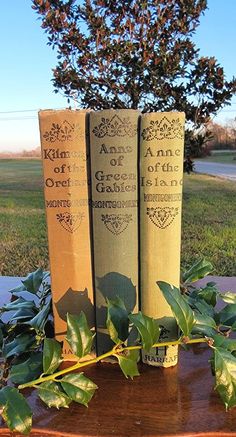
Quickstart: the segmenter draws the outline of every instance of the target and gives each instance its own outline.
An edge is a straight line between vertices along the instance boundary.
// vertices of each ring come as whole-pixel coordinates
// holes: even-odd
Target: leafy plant
[[[189,1],[177,0],[146,0],[115,1],[97,0],[84,1],[78,0],[32,0],[32,7],[41,19],[43,28],[48,36],[48,44],[57,51],[58,64],[53,71],[53,81],[56,92],[62,91],[67,98],[78,101],[79,107],[94,109],[123,108],[140,108],[143,112],[176,110],[185,112],[188,123],[186,134],[186,141],[189,154],[198,156],[209,136],[204,126],[208,123],[211,116],[217,113],[220,108],[229,103],[235,91],[236,83],[235,78],[226,82],[223,68],[214,57],[201,56],[193,40],[193,35],[200,23],[200,18],[207,8],[207,0],[193,0]]]
[[[107,301],[107,328],[114,345],[111,350],[95,358],[88,358],[93,344],[94,333],[90,330],[84,312],[77,315],[67,315],[67,340],[78,361],[70,367],[60,370],[59,366],[63,360],[61,344],[53,338],[48,337],[48,324],[51,325],[50,290],[48,275],[39,269],[29,275],[22,285],[11,291],[13,298],[10,303],[0,309],[3,316],[12,313],[11,321],[1,321],[2,365],[2,387],[0,394],[1,415],[11,430],[25,434],[29,434],[32,424],[32,411],[20,391],[28,387],[36,388],[39,398],[49,407],[68,408],[72,401],[87,406],[97,389],[96,384],[84,375],[81,369],[109,357],[115,358],[126,378],[133,378],[139,375],[138,364],[141,348],[149,351],[152,347],[206,343],[212,350],[211,366],[215,379],[215,387],[227,409],[236,406],[236,341],[229,336],[236,328],[236,318],[235,314],[236,296],[230,292],[222,294],[213,282],[208,282],[205,287],[196,288],[192,283],[212,271],[212,265],[204,260],[200,260],[182,276],[181,289],[158,280],[158,285],[171,308],[180,329],[180,338],[159,342],[160,328],[156,320],[145,315],[141,311],[136,314],[129,314],[120,298]],[[137,332],[136,340],[130,345],[130,333],[134,328]],[[224,303],[223,308],[218,311],[216,304],[221,299]],[[33,300],[27,300],[20,295],[28,292]],[[14,384],[19,384],[17,388],[8,386],[8,381]],[[16,314],[20,314],[19,320]],[[29,314],[30,310],[33,318]]]

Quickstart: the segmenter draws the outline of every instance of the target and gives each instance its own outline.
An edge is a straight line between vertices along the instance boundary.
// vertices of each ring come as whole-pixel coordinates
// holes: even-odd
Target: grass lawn
[[[22,160],[0,160],[0,274],[23,276],[40,266],[49,269],[42,177],[42,166],[40,160]],[[197,259],[204,256],[214,264],[216,275],[236,276],[236,184],[213,177],[200,175],[185,176],[183,207],[182,247],[182,267],[187,268]]]
[[[203,256],[213,263],[215,269],[214,274],[224,276],[236,276],[236,183],[211,176],[201,175],[192,175],[185,178],[183,206],[182,245],[182,267],[186,269],[199,256]]]
[[[228,152],[221,151],[223,152],[221,152],[216,153],[212,152],[212,155],[201,159],[203,161],[210,162],[223,163],[228,164],[232,164],[236,165],[236,151]]]
[[[5,275],[15,275],[23,276],[29,272],[34,270],[40,266],[46,269],[49,267],[44,206],[42,175],[42,165],[40,160],[0,160],[0,274]]]

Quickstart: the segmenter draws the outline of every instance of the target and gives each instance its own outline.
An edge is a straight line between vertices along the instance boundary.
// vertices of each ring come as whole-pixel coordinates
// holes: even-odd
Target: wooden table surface
[[[236,408],[226,412],[223,404],[214,389],[214,378],[211,373],[208,361],[212,353],[206,345],[196,345],[188,351],[180,350],[179,363],[176,367],[165,369],[152,368],[146,365],[140,365],[141,376],[136,378],[132,381],[125,378],[117,365],[104,363],[88,368],[85,372],[99,387],[90,403],[88,408],[75,403],[71,404],[70,408],[58,410],[47,408],[36,395],[34,390],[24,391],[33,410],[33,429],[30,436],[91,437],[99,436],[106,437],[126,437],[189,436],[236,436]],[[0,422],[0,435],[5,437],[13,435],[4,427],[4,422]]]

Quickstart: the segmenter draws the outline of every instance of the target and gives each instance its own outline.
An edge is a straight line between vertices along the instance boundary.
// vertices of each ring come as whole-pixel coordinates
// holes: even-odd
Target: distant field
[[[216,153],[214,152],[213,151],[211,156],[200,159],[202,160],[210,162],[224,163],[229,164],[235,164],[236,166],[236,151],[230,152],[225,152],[221,151],[223,152],[218,152]]]
[[[42,169],[40,160],[24,160],[0,160],[0,274],[23,276],[40,266],[47,270],[49,267],[42,180]],[[185,178],[183,209],[182,248],[182,267],[186,268],[199,257],[203,256],[212,261],[215,267],[215,275],[236,276],[236,201],[236,184],[209,176],[197,175],[192,175]]]
[[[182,245],[182,266],[187,267],[199,256],[203,256],[212,262],[215,268],[214,274],[225,276],[236,276],[236,183],[215,177],[203,175],[192,175],[185,178],[183,206]]]
[[[40,266],[44,268],[48,268],[48,253],[46,233],[42,178],[42,166],[40,160],[9,160],[5,159],[0,161],[0,273],[3,275],[24,275]]]

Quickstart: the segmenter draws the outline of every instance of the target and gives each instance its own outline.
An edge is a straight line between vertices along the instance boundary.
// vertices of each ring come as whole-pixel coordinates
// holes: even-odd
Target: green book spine
[[[138,311],[138,200],[137,151],[139,110],[105,110],[90,113],[90,143],[91,165],[92,200],[93,234],[95,289],[96,316],[97,332],[97,354],[99,355],[110,349],[113,345],[107,333],[106,324],[106,299],[115,299],[117,295],[122,298],[129,312]]]
[[[141,117],[140,162],[140,266],[141,308],[144,313],[158,320],[161,327],[161,341],[167,341],[178,337],[177,327],[170,308],[158,287],[155,281],[165,281],[179,288],[180,274],[181,219],[183,164],[184,136],[184,113],[171,112],[147,113]],[[143,351],[142,356],[143,362],[156,366],[168,367],[177,364],[178,352],[177,346],[170,346],[153,349],[149,352]]]

